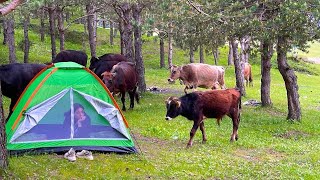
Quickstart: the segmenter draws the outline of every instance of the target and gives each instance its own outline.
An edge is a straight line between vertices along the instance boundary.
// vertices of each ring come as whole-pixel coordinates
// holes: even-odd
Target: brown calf
[[[233,126],[233,130],[231,136],[230,141],[234,141],[238,139],[238,129],[240,121],[241,97],[240,91],[237,89],[227,89],[223,90],[211,90],[203,92],[199,91],[187,94],[179,98],[175,97],[169,97],[166,103],[167,111],[165,120],[170,120],[180,115],[185,117],[190,120],[194,120],[193,126],[190,132],[190,138],[187,147],[192,146],[192,141],[197,130],[199,126],[202,133],[203,142],[207,141],[204,125],[204,118],[216,118],[219,123],[223,116],[228,115],[232,120]]]

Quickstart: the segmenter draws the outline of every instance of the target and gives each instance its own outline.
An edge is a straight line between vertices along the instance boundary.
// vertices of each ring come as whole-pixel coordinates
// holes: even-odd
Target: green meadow
[[[0,179],[317,179],[320,175],[320,82],[320,65],[306,62],[299,62],[289,59],[289,63],[294,70],[298,78],[300,101],[302,112],[301,122],[291,122],[286,120],[287,112],[287,102],[285,86],[281,75],[277,68],[275,57],[273,56],[271,74],[271,98],[273,103],[272,107],[264,108],[257,106],[242,106],[241,120],[239,130],[239,140],[233,143],[229,142],[232,126],[231,119],[227,116],[223,118],[222,123],[218,126],[215,119],[206,119],[205,124],[208,140],[206,144],[202,144],[201,131],[197,131],[192,148],[186,148],[190,130],[193,123],[180,115],[171,121],[165,121],[166,110],[164,101],[170,96],[182,96],[184,87],[177,82],[169,85],[167,81],[169,74],[168,68],[159,69],[159,40],[155,37],[144,36],[143,55],[145,70],[145,78],[147,86],[160,88],[160,92],[146,92],[141,94],[140,104],[136,105],[134,109],[126,111],[124,115],[128,122],[139,153],[135,154],[93,153],[94,161],[79,159],[75,162],[68,162],[62,155],[50,154],[10,156],[8,169],[1,171]],[[30,62],[42,63],[51,61],[50,39],[48,33],[44,42],[40,42],[40,36],[37,31],[38,27],[33,21],[29,36],[32,43],[30,51]],[[253,71],[254,86],[246,88],[247,95],[242,98],[242,102],[253,99],[260,101],[261,72],[259,55],[250,57]],[[109,46],[109,30],[98,28],[97,55],[120,52],[119,37],[115,38],[115,46]],[[67,30],[65,49],[83,49],[81,44],[83,25],[73,25]],[[226,67],[225,81],[227,87],[235,87],[234,66],[227,66],[227,47],[221,47],[219,64]],[[175,47],[173,57],[173,63],[179,65],[188,63],[188,52]],[[8,48],[0,43],[0,64],[8,63]],[[303,56],[320,57],[318,43],[311,44],[309,54]],[[19,24],[15,30],[15,37],[17,44],[21,43],[23,36],[23,30]],[[23,59],[23,51],[17,47],[17,57],[21,63]],[[213,55],[205,55],[205,63],[213,64]],[[4,98],[5,113],[8,114],[9,98]],[[115,97],[119,104],[122,104],[119,98]],[[89,45],[87,44],[87,54],[89,54]],[[4,37],[0,37],[1,43]],[[195,59],[198,59],[197,52]]]

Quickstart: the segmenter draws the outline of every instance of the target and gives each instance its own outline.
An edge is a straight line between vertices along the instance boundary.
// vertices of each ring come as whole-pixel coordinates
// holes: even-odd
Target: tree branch
[[[187,0],[187,3],[190,5],[197,11],[201,14],[203,14],[207,16],[211,17],[211,16],[203,11],[190,0]]]
[[[5,15],[9,13],[14,10],[15,10],[16,7],[20,5],[23,1],[24,0],[14,0],[12,1],[6,6],[0,9],[0,15]]]

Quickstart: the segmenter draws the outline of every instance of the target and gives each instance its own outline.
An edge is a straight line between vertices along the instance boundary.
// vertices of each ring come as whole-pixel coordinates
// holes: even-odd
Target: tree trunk
[[[57,13],[58,27],[60,43],[60,51],[62,51],[66,48],[64,46],[65,42],[64,44],[65,40],[64,27],[64,25],[63,10],[59,7],[57,5]]]
[[[1,82],[0,85],[0,169],[6,169],[8,166],[8,156],[6,146],[6,139],[5,124],[5,120],[3,108],[2,94],[1,87]]]
[[[17,62],[16,57],[15,43],[14,32],[14,18],[13,14],[10,14],[10,15],[7,21],[7,40],[9,51],[9,62],[11,63],[15,63]]]
[[[55,39],[56,41],[55,32],[55,7],[52,5],[50,5],[49,9],[48,7],[49,21],[49,29],[51,40],[52,57],[52,61],[56,56],[56,46]]]
[[[250,43],[250,38],[251,40],[250,36],[246,36],[248,35],[244,36],[245,37],[241,38],[240,44],[242,45],[240,45],[241,49],[241,62],[248,62],[249,57],[250,45],[249,47]]]
[[[250,45],[251,37],[249,36],[246,37],[245,46],[245,62],[249,62],[250,52]]]
[[[126,3],[121,4],[121,12],[123,20],[123,38],[125,49],[125,56],[130,62],[134,62],[133,41],[132,43],[133,36],[133,32],[132,34],[133,28],[131,22],[132,17],[131,14],[131,7],[129,3],[125,2]]]
[[[233,65],[234,65],[233,55],[233,51],[232,46],[233,43],[229,37],[229,46],[228,61],[228,66]]]
[[[114,44],[114,39],[113,41],[114,36],[113,31],[114,33],[114,23],[111,21],[109,21],[110,25],[110,33],[109,37],[110,45],[113,46]]]
[[[85,53],[86,51],[86,46],[87,38],[85,37],[88,37],[87,31],[87,27],[85,22],[84,20],[83,27],[84,29],[82,39],[82,49]]]
[[[106,19],[102,20],[102,25],[103,29],[106,29],[106,20],[104,20]],[[105,18],[105,17],[104,16],[104,18]]]
[[[219,57],[219,49],[215,47],[216,48],[212,48],[212,50],[214,58],[214,64],[217,65],[218,65]]]
[[[30,18],[29,14],[25,14],[24,21],[24,63],[28,63],[29,52],[30,46],[29,38],[28,33],[28,29],[30,22]]]
[[[240,61],[242,62],[246,62],[245,59],[245,37],[244,37],[240,39]]]
[[[137,3],[133,5],[133,18],[135,22],[134,30],[134,34],[135,54],[136,69],[138,76],[138,87],[141,93],[146,91],[145,74],[145,69],[142,54],[142,40],[141,36],[142,36],[141,30],[142,32],[141,17],[141,12],[143,8]]]
[[[89,43],[90,47],[91,57],[96,57],[96,46],[94,34],[94,16],[92,15],[94,12],[94,6],[93,1],[88,1],[88,4],[86,6],[86,12],[88,16],[87,19],[88,32],[89,38]]]
[[[7,26],[8,28],[7,20],[8,22],[7,18],[4,17],[3,20],[3,45],[7,45]]]
[[[124,39],[124,35],[123,20],[121,19],[119,19],[119,26],[120,40],[120,44],[121,54],[124,55],[125,53],[125,48]]]
[[[113,33],[114,37],[113,35],[114,38],[118,36],[117,35],[118,31],[120,32],[120,28],[119,26],[117,31],[117,29],[118,28],[114,27]]]
[[[287,53],[287,45],[286,38],[280,36],[279,38],[278,36],[277,52],[277,56],[278,68],[285,82],[286,91],[287,91],[288,110],[288,114],[287,119],[300,121],[301,117],[301,111],[299,99],[298,89],[297,78],[292,68],[288,65],[286,53]]]
[[[199,49],[199,51],[200,63],[204,63],[204,59],[203,46],[204,45],[200,44]]]
[[[164,37],[163,33],[161,33],[159,34],[160,38],[160,68],[165,68],[165,59],[164,44]]]
[[[94,14],[93,29],[94,31],[93,32],[95,44],[97,44],[97,23],[98,21],[97,16],[97,12],[96,14],[95,10],[93,10]],[[93,8],[95,9],[95,5]]]
[[[169,24],[169,28],[168,39],[168,66],[171,67],[172,65],[173,49],[173,42],[172,37],[173,33],[173,29],[172,20]]]
[[[44,21],[45,17],[45,12],[44,8],[41,8],[40,11],[40,38],[41,42],[44,42],[45,38],[45,21],[44,23],[45,19]]]
[[[272,104],[271,98],[270,95],[270,90],[271,78],[270,74],[271,64],[271,59],[273,52],[273,44],[269,41],[262,41],[261,44],[261,87],[261,98],[262,106],[271,106]]]
[[[192,46],[194,46],[192,42],[190,44],[189,51],[189,55],[190,63],[194,63],[194,47]]]
[[[246,93],[244,83],[244,77],[240,61],[238,54],[237,48],[238,44],[235,39],[231,38],[233,54],[234,64],[235,68],[236,80],[236,87],[240,89],[241,93],[242,96],[246,96]]]
[[[69,22],[70,18],[70,12],[67,11],[65,14],[65,21],[68,22]]]

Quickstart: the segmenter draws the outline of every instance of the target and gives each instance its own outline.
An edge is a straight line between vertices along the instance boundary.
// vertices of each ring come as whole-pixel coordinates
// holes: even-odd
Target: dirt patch
[[[147,92],[148,91],[152,93],[159,94],[176,94],[180,95],[185,93],[181,90],[172,89],[166,88],[161,88],[154,86],[147,88]]]
[[[310,135],[304,132],[293,130],[291,131],[290,131],[283,133],[278,133],[273,136],[286,139],[300,140],[299,139],[308,137]]]
[[[277,150],[271,149],[239,149],[234,152],[235,156],[237,156],[247,160],[248,161],[256,162],[267,161],[278,161],[282,159],[282,158],[286,156],[282,153],[275,151]]]
[[[181,142],[183,141],[173,140],[168,140],[168,141],[152,137],[147,137],[142,135],[138,133],[134,133],[134,138],[136,146],[139,152],[144,153],[156,153],[160,152],[157,150],[162,149],[167,149],[165,150],[172,149],[177,149],[184,148],[186,147],[186,143]]]

